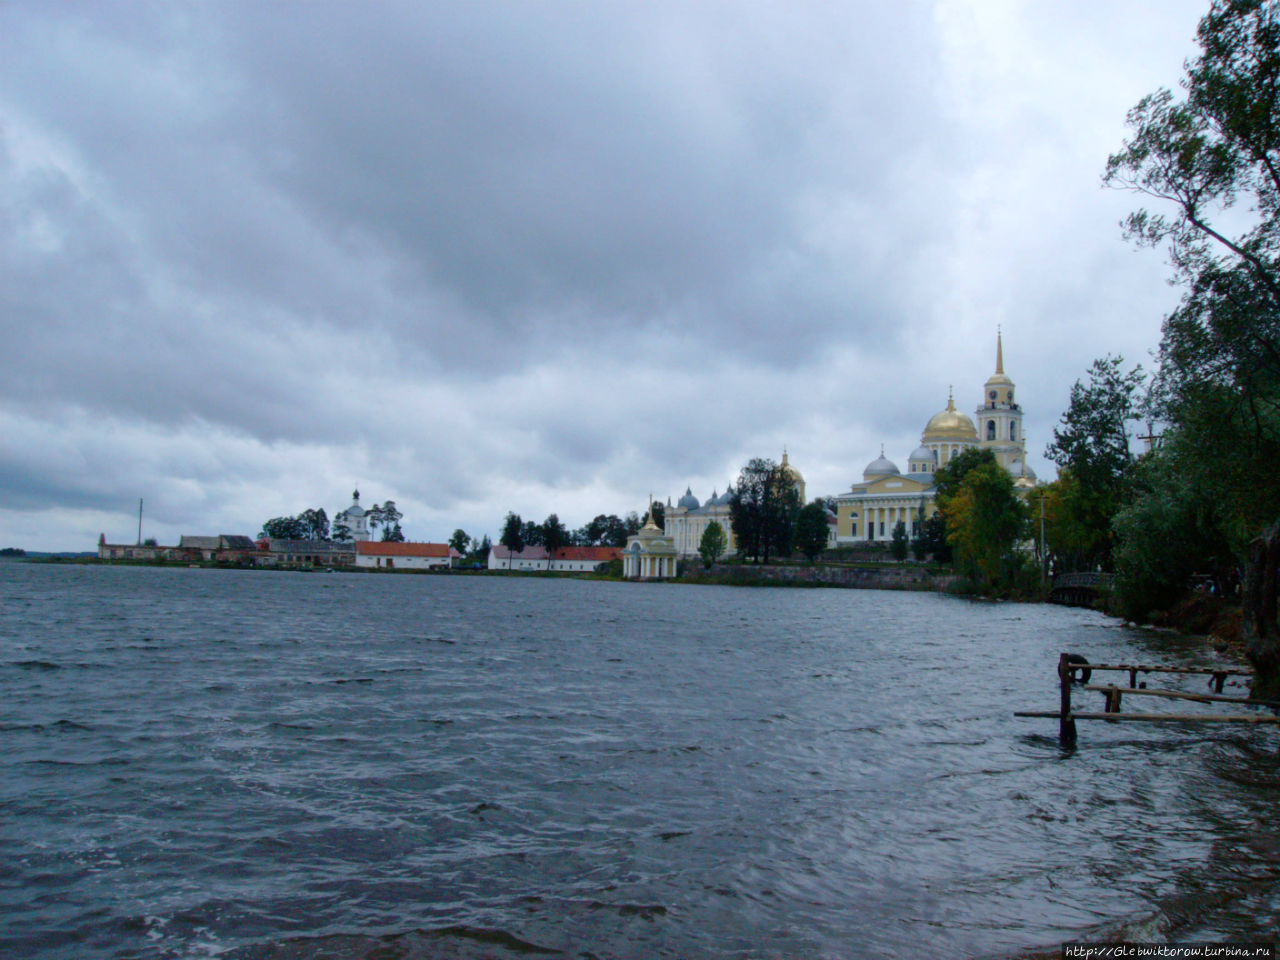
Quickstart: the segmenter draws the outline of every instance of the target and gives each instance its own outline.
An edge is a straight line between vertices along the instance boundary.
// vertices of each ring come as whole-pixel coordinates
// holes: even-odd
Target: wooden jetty
[[[1223,695],[1225,683],[1229,676],[1252,677],[1252,670],[1235,667],[1212,667],[1206,668],[1133,664],[1090,664],[1078,655],[1062,653],[1058,663],[1060,702],[1058,711],[1018,711],[1015,717],[1058,718],[1060,742],[1065,746],[1073,746],[1077,738],[1075,720],[1097,720],[1133,722],[1280,724],[1280,702]],[[1228,714],[1122,713],[1121,706],[1124,698],[1134,696],[1210,704],[1225,703],[1271,709],[1271,714]],[[1145,682],[1139,685],[1139,674],[1208,675],[1213,693],[1202,694],[1166,689],[1148,689]],[[1100,712],[1077,712],[1072,705],[1072,688],[1078,681],[1086,691],[1101,692],[1104,697],[1104,710]],[[1094,671],[1128,673],[1128,687],[1111,684],[1088,684]]]

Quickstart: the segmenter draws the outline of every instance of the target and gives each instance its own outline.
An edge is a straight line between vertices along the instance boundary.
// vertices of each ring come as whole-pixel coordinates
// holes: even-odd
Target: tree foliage
[[[709,569],[724,553],[727,548],[727,536],[723,528],[718,522],[713,520],[709,523],[702,536],[699,545],[699,552],[705,567]]]
[[[916,514],[913,532],[910,545],[913,556],[918,561],[922,562],[927,558],[929,551],[929,544],[926,538],[925,500],[922,495]]]
[[[448,542],[451,548],[455,550],[460,554],[466,554],[471,540],[470,536],[460,528],[456,528]]]
[[[628,536],[637,531],[628,529],[626,522],[617,516],[612,514],[606,515],[601,514],[596,516],[578,532],[579,543],[583,546],[606,546],[623,547]]]
[[[401,529],[400,521],[403,517],[402,513],[398,510],[394,501],[389,500],[381,507],[380,516],[380,522],[382,526],[382,532],[381,541],[386,542],[404,542],[405,538]]]
[[[1008,585],[1018,564],[1014,551],[1027,534],[1027,510],[1016,494],[1012,478],[988,451],[966,451],[961,458],[975,452],[987,454],[963,472],[958,485],[947,484],[947,493],[939,492],[938,507],[945,521],[947,539],[955,553],[955,562],[976,583],[988,589],[996,589]]]
[[[1126,234],[1140,244],[1165,247],[1185,292],[1177,309],[1166,319],[1160,349],[1161,412],[1171,453],[1160,452],[1192,472],[1190,487],[1210,491],[1215,504],[1214,537],[1227,541],[1247,572],[1245,595],[1253,634],[1248,652],[1258,672],[1258,688],[1280,696],[1280,630],[1276,623],[1277,553],[1261,547],[1280,516],[1280,485],[1264,482],[1280,453],[1280,61],[1280,5],[1273,0],[1215,0],[1196,31],[1201,54],[1187,62],[1181,99],[1165,88],[1143,98],[1127,117],[1131,132],[1121,151],[1109,158],[1104,179],[1110,185],[1130,189],[1159,204],[1157,212],[1139,209],[1126,220]],[[1160,509],[1149,497],[1142,499],[1151,516]],[[1126,566],[1121,582],[1135,580]]]
[[[1046,501],[1047,529],[1059,570],[1111,569],[1112,521],[1121,503],[1124,479],[1134,460],[1129,441],[1129,425],[1141,416],[1141,392],[1146,380],[1140,367],[1124,373],[1122,357],[1108,357],[1094,361],[1087,381],[1077,381],[1071,389],[1069,404],[1045,454],[1061,468],[1059,480]]]
[[[798,491],[779,465],[770,459],[754,458],[742,470],[729,501],[731,523],[740,554],[755,558],[757,562],[768,563],[770,550],[782,555],[790,552],[795,518],[801,505]]]
[[[556,513],[552,513],[546,519],[541,526],[542,543],[545,547],[547,552],[547,568],[549,571],[556,552],[566,545],[568,541],[568,532]]]
[[[513,554],[519,553],[524,549],[523,529],[524,525],[521,516],[510,511],[505,518],[502,532],[499,542]],[[508,562],[508,570],[511,569],[511,559],[509,555]]]
[[[264,523],[259,534],[259,538],[326,541],[330,539],[329,523],[324,508],[313,509],[309,508],[295,517],[279,517],[270,519]]]
[[[799,510],[796,516],[794,532],[794,545],[806,558],[811,563],[815,562],[816,558],[827,549],[830,529],[827,507],[823,501],[817,499]]]
[[[909,548],[909,537],[904,521],[898,520],[891,533],[890,554],[899,562],[905,561],[907,557]]]

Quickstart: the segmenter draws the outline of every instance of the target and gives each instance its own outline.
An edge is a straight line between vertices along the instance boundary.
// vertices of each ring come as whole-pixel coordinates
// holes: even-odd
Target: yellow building
[[[652,504],[638,533],[629,537],[622,552],[624,579],[662,579],[675,577],[677,556],[675,544],[653,521]]]
[[[905,475],[883,452],[865,468],[862,481],[853,483],[848,492],[837,495],[836,544],[846,545],[887,540],[900,520],[909,535],[915,535],[920,519],[936,513],[934,473],[960,453],[971,448],[991,449],[998,462],[1015,477],[1015,486],[1024,491],[1036,486],[1035,473],[1025,464],[1025,438],[1022,425],[1023,410],[1015,399],[1015,384],[1003,371],[1002,337],[998,333],[995,371],[984,385],[982,402],[975,412],[978,423],[956,408],[950,393],[946,408],[930,418],[922,433],[920,446],[908,457]]]

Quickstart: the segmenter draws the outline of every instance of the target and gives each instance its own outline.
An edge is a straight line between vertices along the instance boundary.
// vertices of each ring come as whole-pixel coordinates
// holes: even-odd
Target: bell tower
[[[983,400],[976,412],[980,448],[992,450],[1000,464],[1007,468],[1014,460],[1025,460],[1025,438],[1023,434],[1023,412],[1016,399],[1014,382],[1005,374],[1003,366],[1002,333],[998,329],[995,373],[985,382]]]

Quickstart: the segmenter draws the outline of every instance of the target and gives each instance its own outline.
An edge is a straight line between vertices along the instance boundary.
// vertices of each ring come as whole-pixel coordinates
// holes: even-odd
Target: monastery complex
[[[950,394],[945,408],[931,417],[922,431],[920,445],[906,458],[906,473],[883,453],[866,466],[861,480],[833,497],[837,508],[831,518],[831,546],[847,546],[889,540],[898,521],[903,522],[909,535],[916,535],[921,520],[937,512],[934,473],[959,454],[971,448],[990,449],[997,460],[1013,477],[1015,486],[1023,496],[1037,485],[1037,478],[1026,462],[1026,442],[1023,426],[1023,409],[1017,401],[1015,383],[1004,371],[1002,337],[998,333],[994,373],[985,381],[981,400],[973,418],[957,409]],[[653,531],[639,546],[646,551],[657,550],[664,556],[696,557],[702,536],[711,521],[719,522],[729,540],[728,553],[735,550],[729,514],[730,487],[722,494],[714,492],[704,504],[688,489],[673,505],[669,498],[665,514],[665,544],[658,543]],[[802,503],[806,502],[804,478],[783,450],[781,465],[798,489]]]

